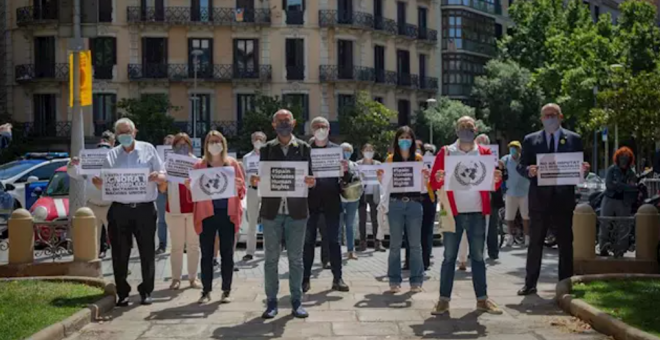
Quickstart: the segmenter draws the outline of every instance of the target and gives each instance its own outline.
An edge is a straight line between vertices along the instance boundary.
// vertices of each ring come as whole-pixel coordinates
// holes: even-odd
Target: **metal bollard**
[[[596,256],[595,250],[596,234],[596,224],[597,216],[589,204],[580,204],[575,208],[573,215],[573,223],[572,227],[573,233],[573,246],[574,260],[594,260]]]
[[[639,208],[635,218],[635,227],[636,259],[643,260],[655,261],[657,257],[656,250],[657,252],[658,241],[660,238],[660,215],[655,207],[649,204],[645,204]]]
[[[72,236],[74,256],[74,261],[79,262],[89,262],[97,259],[99,253],[98,244],[100,235],[98,235],[96,224],[96,219],[91,209],[84,207],[77,210],[73,218],[72,225]]]
[[[9,240],[9,252],[8,260],[9,264],[26,264],[34,262],[34,232],[32,215],[26,209],[17,209],[12,214],[8,222]]]

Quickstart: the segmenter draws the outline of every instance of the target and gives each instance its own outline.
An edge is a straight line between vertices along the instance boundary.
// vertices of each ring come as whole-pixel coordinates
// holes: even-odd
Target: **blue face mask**
[[[122,146],[125,147],[129,147],[133,144],[134,140],[132,135],[128,134],[122,134],[117,136],[117,139]]]
[[[349,160],[351,158],[352,152],[346,151],[344,151],[343,155],[345,160]]]
[[[515,148],[510,148],[510,155],[515,156],[519,155],[518,154],[518,150]]]
[[[401,150],[405,151],[409,150],[412,145],[412,140],[408,139],[401,139],[399,140],[398,141],[398,145]]]

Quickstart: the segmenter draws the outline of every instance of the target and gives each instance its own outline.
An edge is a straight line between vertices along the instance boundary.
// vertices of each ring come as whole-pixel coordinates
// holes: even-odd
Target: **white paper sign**
[[[102,169],[110,149],[86,149],[81,151],[80,156],[80,175],[100,175]]]
[[[148,190],[148,186],[149,168],[141,169],[103,169],[101,172],[101,177],[103,181],[102,190],[102,200],[110,202],[118,201],[124,203],[137,203],[146,201]]]
[[[251,155],[253,156],[245,157],[243,159],[244,165],[246,173],[248,177],[252,175],[258,175],[260,155],[256,154]]]
[[[197,156],[197,157],[201,157],[202,155],[202,139],[200,138],[191,138],[192,143],[193,147],[193,154]]]
[[[260,162],[259,167],[260,180],[258,189],[260,197],[296,197],[303,198],[308,196],[308,188],[304,180],[308,176],[309,162],[275,162],[269,161],[267,162]]]
[[[583,179],[582,167],[584,156],[582,152],[575,152],[571,153],[559,153],[537,154],[537,162],[538,168],[537,177],[539,186],[551,186],[574,185],[582,183]]]
[[[474,156],[447,156],[445,159],[445,180],[446,190],[451,191],[494,191],[494,173],[496,165],[496,160],[490,155],[476,155]]]
[[[189,174],[191,181],[191,192],[193,202],[207,201],[209,200],[229,198],[236,196],[235,176],[235,170],[233,166],[228,166],[224,167],[217,167],[191,170]]]
[[[430,155],[428,156],[424,156],[423,159],[424,168],[429,169],[427,170],[432,170],[433,165],[435,161],[435,156]]]
[[[312,168],[312,172],[316,178],[325,178],[342,177],[343,174],[341,162],[343,159],[343,149],[338,147],[334,147],[332,148],[315,148],[311,149]]]
[[[422,176],[423,162],[395,162],[393,163],[386,163],[384,168],[385,172],[384,180],[383,182],[390,186],[390,193],[400,193],[413,192],[420,193],[422,189]]]
[[[380,183],[377,177],[377,172],[379,169],[383,169],[383,165],[367,165],[363,164],[358,166],[358,171],[361,181],[363,185],[379,185]]]
[[[173,152],[172,146],[170,145],[159,145],[155,148],[157,148],[157,151],[160,157],[162,162],[167,162],[167,156],[171,153]]]
[[[495,160],[496,160],[496,165],[498,160],[499,162],[500,157],[499,156],[499,145],[495,144],[493,145],[488,145],[488,147],[493,155]]]
[[[168,159],[165,164],[169,182],[183,184],[185,180],[189,178],[189,172],[193,169],[194,165],[198,162],[198,159],[193,157],[172,153],[168,155]]]

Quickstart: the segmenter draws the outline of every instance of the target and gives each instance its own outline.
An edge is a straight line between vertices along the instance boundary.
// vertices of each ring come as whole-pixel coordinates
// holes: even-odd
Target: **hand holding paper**
[[[315,177],[311,176],[306,176],[305,178],[305,182],[309,188],[313,187],[315,184]]]
[[[528,175],[531,179],[532,178],[537,176],[538,169],[538,166],[534,165],[530,165],[529,167],[528,165]]]
[[[251,186],[256,187],[258,186],[260,179],[261,178],[257,175],[254,175],[250,177],[250,180]]]

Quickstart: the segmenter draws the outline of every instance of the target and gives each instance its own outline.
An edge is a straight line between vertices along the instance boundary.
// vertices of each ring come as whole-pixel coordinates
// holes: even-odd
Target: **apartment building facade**
[[[123,98],[139,98],[146,95],[166,95],[177,109],[169,112],[183,131],[201,136],[211,128],[216,128],[228,135],[237,135],[243,116],[250,110],[256,93],[282,97],[287,103],[303,107],[303,124],[318,116],[328,117],[338,133],[338,116],[344,106],[350,105],[359,91],[367,91],[372,97],[400,113],[396,123],[409,124],[414,111],[439,92],[438,26],[439,4],[436,0],[82,0],[81,17],[86,47],[92,50],[94,77],[94,106],[84,108],[85,136],[99,136],[117,117],[116,103]],[[68,58],[71,30],[72,0],[11,0],[8,4],[12,50],[11,102],[9,106],[15,120],[23,122],[34,136],[67,138],[70,133],[69,76]]]

